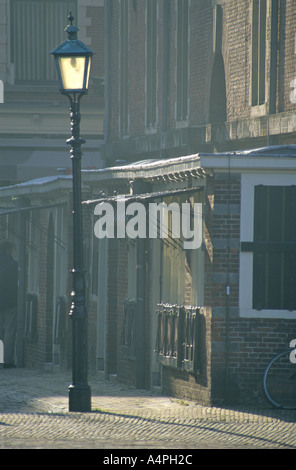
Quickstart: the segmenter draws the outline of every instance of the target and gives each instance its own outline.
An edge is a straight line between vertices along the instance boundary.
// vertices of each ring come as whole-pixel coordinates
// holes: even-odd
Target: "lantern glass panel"
[[[59,57],[59,64],[62,81],[64,90],[83,90],[84,88],[85,65],[86,59],[85,57],[77,57],[71,56],[73,57]],[[89,75],[89,69],[88,72]]]
[[[88,90],[89,84],[90,71],[91,65],[91,57],[89,57],[88,60],[87,74],[86,81],[86,90]]]

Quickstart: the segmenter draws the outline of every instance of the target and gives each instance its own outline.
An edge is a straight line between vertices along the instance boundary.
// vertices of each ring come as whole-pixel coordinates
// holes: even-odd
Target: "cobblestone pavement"
[[[277,449],[296,449],[296,412],[273,410],[267,406],[255,410],[218,408],[201,406],[196,403],[163,396],[154,392],[133,389],[112,381],[106,382],[100,377],[90,377],[89,381],[92,391],[92,413],[68,413],[68,386],[71,382],[71,374],[46,372],[26,369],[0,369],[0,449],[156,449]]]

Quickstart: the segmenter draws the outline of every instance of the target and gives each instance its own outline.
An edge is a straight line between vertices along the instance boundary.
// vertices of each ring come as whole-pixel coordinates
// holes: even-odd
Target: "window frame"
[[[291,186],[295,185],[295,175],[292,173],[289,174],[282,172],[276,173],[257,174],[245,173],[241,174],[241,222],[240,224],[241,242],[254,242],[254,209],[255,187],[259,185],[274,186]],[[253,252],[244,252],[240,251],[239,294],[239,313],[240,317],[257,318],[269,318],[292,319],[296,319],[296,310],[267,309],[257,310],[253,308]]]
[[[21,8],[18,9],[18,0],[12,0],[9,5],[8,25],[10,38],[9,53],[9,58],[13,72],[13,84],[18,87],[30,86],[52,86],[56,84],[56,71],[54,63],[49,55],[49,51],[57,44],[65,39],[64,29],[69,7],[73,11],[76,21],[78,21],[77,15],[78,9],[78,0],[64,0],[65,7],[65,16],[59,15],[55,22],[53,21],[55,16],[55,6],[61,11],[64,6],[57,0],[28,0],[20,4]],[[42,19],[41,23],[36,22],[37,27],[32,28],[32,22],[41,15]],[[25,44],[22,40],[25,30],[29,30],[30,36],[26,35],[26,40]],[[45,25],[44,21],[44,16],[50,17]],[[27,51],[26,55],[19,52],[20,50]],[[34,11],[34,2],[39,8]],[[32,10],[36,18],[32,18]],[[35,53],[31,54],[33,46]],[[70,7],[70,2],[74,4]],[[39,33],[43,30],[43,34]]]

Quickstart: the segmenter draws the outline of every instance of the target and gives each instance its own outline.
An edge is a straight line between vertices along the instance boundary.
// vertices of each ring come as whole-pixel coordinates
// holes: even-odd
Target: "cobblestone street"
[[[120,384],[115,381],[107,382],[100,378],[89,377],[92,390],[92,413],[68,413],[68,386],[72,380],[70,374],[44,372],[27,369],[0,369],[0,449],[180,449],[296,449],[296,413],[274,410],[267,406],[263,409],[251,410],[208,407],[201,406],[193,402],[162,396],[154,392],[133,389]]]

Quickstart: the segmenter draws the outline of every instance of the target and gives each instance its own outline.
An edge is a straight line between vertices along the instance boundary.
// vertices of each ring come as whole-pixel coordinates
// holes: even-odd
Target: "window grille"
[[[161,363],[168,366],[177,368],[196,373],[201,373],[201,313],[199,307],[185,306],[181,306],[165,304],[159,304],[156,312],[158,317],[158,324],[155,350]]]
[[[16,84],[20,83],[27,84],[39,82],[56,82],[56,72],[54,62],[49,53],[57,44],[62,42],[65,38],[64,30],[68,15],[71,10],[76,18],[76,0],[11,0],[10,20],[11,24],[11,61],[14,65],[15,81]]]

